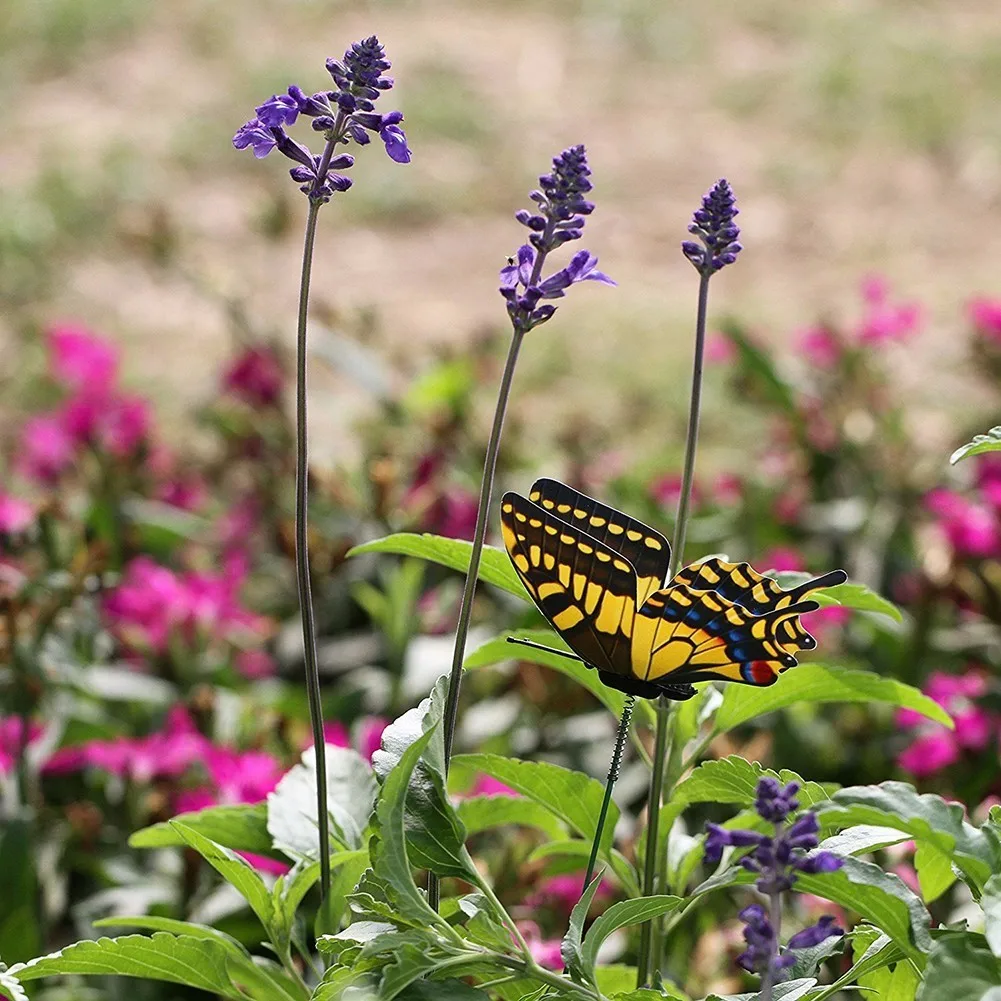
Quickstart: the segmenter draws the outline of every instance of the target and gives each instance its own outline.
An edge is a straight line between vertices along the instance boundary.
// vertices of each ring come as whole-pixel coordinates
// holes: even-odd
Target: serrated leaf
[[[980,936],[965,932],[949,932],[937,938],[929,956],[921,988],[918,994],[919,1001],[982,1001],[983,995],[992,988],[1001,987],[1001,971],[998,960],[988,948],[984,939]]]
[[[588,963],[584,957],[582,944],[583,926],[598,888],[601,883],[603,874],[600,872],[594,876],[571,912],[568,930],[561,944],[561,955],[568,972],[575,977],[594,984],[593,963]]]
[[[838,935],[829,937],[815,946],[790,950],[789,953],[794,959],[793,965],[789,967],[787,976],[791,980],[812,977],[816,975],[821,964],[832,956],[841,954],[845,947],[845,936]]]
[[[950,464],[954,464],[965,458],[1001,450],[1001,426],[992,427],[986,434],[977,435],[969,442],[954,451],[949,460]]]
[[[239,1001],[245,1001],[245,996],[231,981],[227,971],[227,959],[233,955],[228,946],[201,938],[157,932],[151,936],[135,935],[78,942],[59,951],[12,967],[8,972],[24,982],[49,976],[76,975],[122,975],[169,982],[193,987]]]
[[[7,1001],[29,1001],[28,996],[20,984],[17,978],[8,972],[10,971],[0,970],[0,993],[7,998]]]
[[[852,581],[826,588],[819,589],[810,593],[810,598],[817,601],[821,606],[839,606],[858,611],[870,612],[884,615],[898,622],[903,622],[902,614],[896,605],[864,585]],[[797,571],[781,571],[774,575],[783,588],[788,589],[798,586],[811,578],[810,574]]]
[[[267,798],[267,827],[276,848],[295,858],[318,860],[319,847],[316,790],[315,749],[311,747],[304,752],[300,763],[288,771]],[[355,750],[326,744],[328,809],[335,837],[342,842],[338,847],[349,849],[362,848],[363,836],[375,799],[377,785],[370,765]]]
[[[279,878],[272,890],[273,925],[283,945],[291,935],[298,909],[303,899],[318,879],[320,874],[320,863],[301,860],[289,872]],[[343,865],[356,872],[359,865],[367,864],[368,850],[339,851],[330,855],[330,865],[332,872],[337,872]]]
[[[489,1001],[489,995],[485,992],[455,979],[429,981],[425,980],[412,982],[399,996],[400,1001]]]
[[[831,984],[825,986],[811,1001],[824,1001],[837,995],[843,989],[854,985],[862,978],[887,966],[904,960],[904,954],[893,940],[877,928],[860,924],[848,935],[852,940],[854,957],[857,957],[854,966]]]
[[[249,958],[249,953],[237,939],[211,926],[154,915],[132,916],[117,916],[94,920],[93,925],[97,928],[135,928],[152,931],[163,931],[179,936],[185,936],[204,939],[219,943],[233,950],[234,954],[240,957]]]
[[[840,856],[867,854],[910,839],[908,835],[894,828],[872,825],[855,825],[825,839],[819,847]]]
[[[482,772],[495,778],[550,810],[557,817],[586,839],[594,838],[604,790],[602,783],[584,774],[547,762],[514,760],[495,754],[478,753],[456,756],[452,762],[452,769],[472,773]],[[613,801],[610,805],[602,836],[602,848],[606,850],[610,847],[619,815],[619,810]]]
[[[902,682],[867,671],[844,669],[816,663],[806,663],[783,673],[774,685],[765,688],[737,685],[728,685],[714,723],[717,732],[726,732],[758,716],[799,703],[828,703],[837,702],[858,703],[881,702],[894,706],[909,708],[928,718],[951,728],[952,720],[938,704],[915,688]]]
[[[993,954],[997,957],[1001,957],[1001,874],[995,874],[986,882],[980,901],[984,914],[984,932],[987,943]]]
[[[243,991],[244,995],[257,1001],[309,1001],[310,990],[300,981],[294,980],[274,961],[261,957],[257,957],[253,960],[238,960],[234,958],[227,959],[227,972],[232,982]]]
[[[515,659],[551,668],[576,681],[590,692],[616,717],[620,717],[625,703],[626,694],[602,684],[596,671],[587,667],[583,663],[535,648],[508,642],[508,637],[517,638],[563,650],[569,651],[569,647],[554,631],[547,629],[509,631],[488,641],[466,657],[464,665],[465,669],[476,669]],[[649,726],[655,725],[656,715],[652,703],[644,699],[636,700],[634,711],[638,719]]]
[[[264,803],[250,805],[233,805],[212,807],[199,811],[180,814],[173,819],[196,831],[205,837],[232,850],[272,856],[276,855],[267,828],[267,809]],[[128,838],[128,845],[138,848],[180,847],[186,843],[167,821],[137,831]]]
[[[906,832],[918,843],[927,843],[949,858],[978,889],[982,887],[998,864],[993,845],[983,833],[965,821],[962,805],[948,802],[933,794],[918,794],[912,785],[899,782],[885,782],[878,785],[851,787],[839,790],[829,803],[820,805],[819,819],[823,826],[848,826],[862,823],[893,827]]]
[[[773,1001],[798,1001],[810,995],[817,982],[813,977],[776,984],[773,988],[772,995]],[[758,991],[736,995],[727,995],[723,996],[714,994],[708,996],[704,1001],[761,1001]]]
[[[672,912],[684,903],[683,898],[667,895],[654,895],[652,896],[618,902],[612,905],[595,920],[584,939],[581,955],[585,970],[588,970],[593,978],[599,948],[609,935],[624,927],[643,923],[658,916]]]
[[[519,825],[537,828],[542,831],[551,839],[562,839],[566,837],[566,827],[547,809],[530,799],[497,794],[468,797],[457,804],[456,810],[469,835],[490,829],[507,825]]]
[[[805,780],[794,772],[784,769],[778,772],[766,769],[756,762],[750,762],[738,756],[734,755],[719,760],[703,762],[681,783],[677,786],[670,805],[712,802],[735,804],[745,807],[752,806],[755,801],[755,791],[759,779],[764,776],[774,777],[784,784],[794,780],[801,784],[797,797],[803,809],[814,808],[817,804],[829,801],[832,793],[836,787]]]
[[[348,557],[366,553],[379,552],[418,557],[463,573],[468,572],[472,546],[470,542],[428,534],[398,533],[354,547],[347,553]],[[486,544],[482,551],[478,578],[530,603],[531,599],[516,573],[506,553],[502,550]]]
[[[229,849],[205,837],[195,830],[178,821],[169,821],[187,845],[196,851],[231,885],[243,896],[265,928],[270,931],[273,917],[273,907],[270,894],[261,877],[249,863]]]

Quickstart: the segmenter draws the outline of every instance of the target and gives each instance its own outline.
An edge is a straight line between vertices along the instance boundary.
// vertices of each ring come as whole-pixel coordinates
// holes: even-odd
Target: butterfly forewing
[[[588,664],[602,671],[617,674],[628,674],[630,668],[629,643],[636,607],[637,584],[635,570],[616,551],[538,505],[515,493],[506,493],[501,502],[501,525],[504,544],[519,576],[542,613],[573,650]]]
[[[542,478],[533,483],[530,492],[530,500],[568,524],[581,530],[600,543],[622,556],[635,570],[638,582],[637,599],[640,605],[654,591],[664,586],[670,562],[670,545],[664,536],[640,522],[566,485],[552,479]]]

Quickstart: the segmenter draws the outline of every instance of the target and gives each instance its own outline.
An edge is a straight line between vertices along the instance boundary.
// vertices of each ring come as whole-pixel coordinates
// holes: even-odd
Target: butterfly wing
[[[568,524],[584,532],[589,536],[618,554],[634,568],[638,580],[637,601],[641,605],[650,594],[664,586],[669,568],[671,550],[667,538],[641,522],[570,487],[553,479],[541,478],[531,486],[530,500]]]
[[[673,684],[710,680],[726,680],[761,686],[772,684],[781,671],[796,664],[796,660],[783,646],[782,638],[790,619],[819,607],[815,601],[803,601],[755,615],[716,592],[696,589],[687,584],[673,584],[653,594],[636,613],[631,646],[633,675],[644,681]]]
[[[630,638],[636,606],[637,582],[634,568],[614,550],[526,498],[509,491],[501,500],[501,522],[503,542],[519,576],[541,612],[571,648],[590,666],[610,674],[630,674]]]
[[[732,563],[712,557],[684,568],[672,579],[671,584],[685,584],[694,590],[715,592],[730,602],[741,606],[754,615],[761,615],[771,610],[785,608],[804,600],[811,591],[844,583],[848,578],[843,570],[836,570],[809,580],[789,590],[782,589],[777,581],[759,573],[746,563]],[[792,651],[814,649],[817,642],[794,615],[783,620],[777,629],[777,639],[783,647]]]

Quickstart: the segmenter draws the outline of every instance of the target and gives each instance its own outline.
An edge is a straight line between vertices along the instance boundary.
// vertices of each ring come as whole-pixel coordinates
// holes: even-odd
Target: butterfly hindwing
[[[579,529],[518,494],[506,493],[501,502],[501,525],[504,544],[519,576],[542,613],[573,650],[589,665],[609,674],[628,674],[630,638],[636,606],[636,576],[634,568],[616,552]]]
[[[762,575],[746,563],[731,563],[715,557],[684,568],[672,579],[671,584],[686,584],[695,590],[716,592],[731,602],[740,605],[756,616],[771,610],[787,607],[803,600],[811,591],[842,583],[848,578],[843,571],[837,570],[805,582],[786,591],[773,578]],[[813,650],[816,646],[816,640],[803,626],[797,617],[793,616],[783,620],[777,631],[777,639],[783,647],[792,650]]]
[[[633,631],[632,666],[634,675],[642,680],[673,684],[716,679],[763,685],[773,683],[779,672],[794,665],[797,661],[783,646],[784,627],[795,617],[818,607],[815,602],[805,601],[755,615],[718,593],[696,589],[687,584],[673,584],[655,593],[638,611]]]
[[[669,568],[671,550],[668,541],[664,536],[640,522],[556,480],[541,477],[531,486],[530,500],[568,524],[579,529],[621,556],[634,568],[638,581],[638,600],[640,604],[654,591],[664,586]]]

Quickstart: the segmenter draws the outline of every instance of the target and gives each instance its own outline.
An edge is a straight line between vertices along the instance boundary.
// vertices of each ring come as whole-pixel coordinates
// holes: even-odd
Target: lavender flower
[[[399,163],[410,163],[411,155],[402,127],[403,116],[398,110],[382,115],[374,111],[374,102],[381,92],[393,87],[393,80],[382,75],[391,66],[376,35],[352,45],[341,61],[327,59],[326,66],[337,88],[309,95],[296,85],[289,86],[286,94],[275,95],[256,108],[256,116],[238,129],[232,141],[236,149],[251,147],[256,158],[265,158],[274,148],[297,163],[289,172],[313,202],[327,202],[334,192],[345,191],[351,186],[351,180],[338,172],[351,168],[355,160],[349,154],[333,155],[335,147],[352,141],[359,145],[368,145],[371,131],[380,137],[390,158]],[[323,133],[326,144],[322,154],[316,155],[286,135],[285,128],[294,125],[300,115],[311,118],[313,130]]]
[[[577,145],[566,150],[553,159],[553,172],[539,177],[541,190],[532,191],[528,197],[539,207],[536,213],[521,209],[514,217],[530,230],[529,243],[521,246],[516,255],[500,273],[500,292],[507,302],[508,312],[516,329],[524,333],[550,318],[557,308],[550,305],[539,306],[540,300],[564,297],[566,288],[581,281],[596,281],[609,285],[617,284],[597,268],[597,258],[585,249],[577,252],[566,267],[543,279],[542,272],[547,255],[563,244],[581,238],[586,216],[592,213],[595,205],[584,197],[592,188],[584,145]]]
[[[702,207],[693,214],[693,221],[688,228],[690,233],[698,237],[701,244],[691,241],[684,241],[681,246],[684,254],[702,274],[707,276],[734,262],[742,247],[737,241],[740,231],[733,221],[739,211],[736,207],[735,197],[726,179],[721,179],[703,198]]]
[[[736,960],[747,971],[763,974],[761,997],[770,997],[770,987],[795,960],[794,950],[814,947],[829,938],[844,934],[829,915],[791,937],[784,951],[780,947],[779,929],[782,909],[781,894],[793,886],[799,873],[834,872],[842,866],[842,860],[831,852],[812,852],[818,845],[819,824],[815,813],[808,811],[789,823],[799,806],[796,796],[799,783],[791,782],[784,786],[772,777],[762,777],[757,784],[755,807],[762,819],[775,825],[773,837],[748,830],[728,830],[715,824],[708,824],[704,851],[707,862],[719,863],[724,847],[754,848],[739,860],[744,869],[760,874],[755,884],[758,890],[770,898],[768,911],[760,904],[749,905],[738,915],[745,922],[744,937],[748,947]]]

